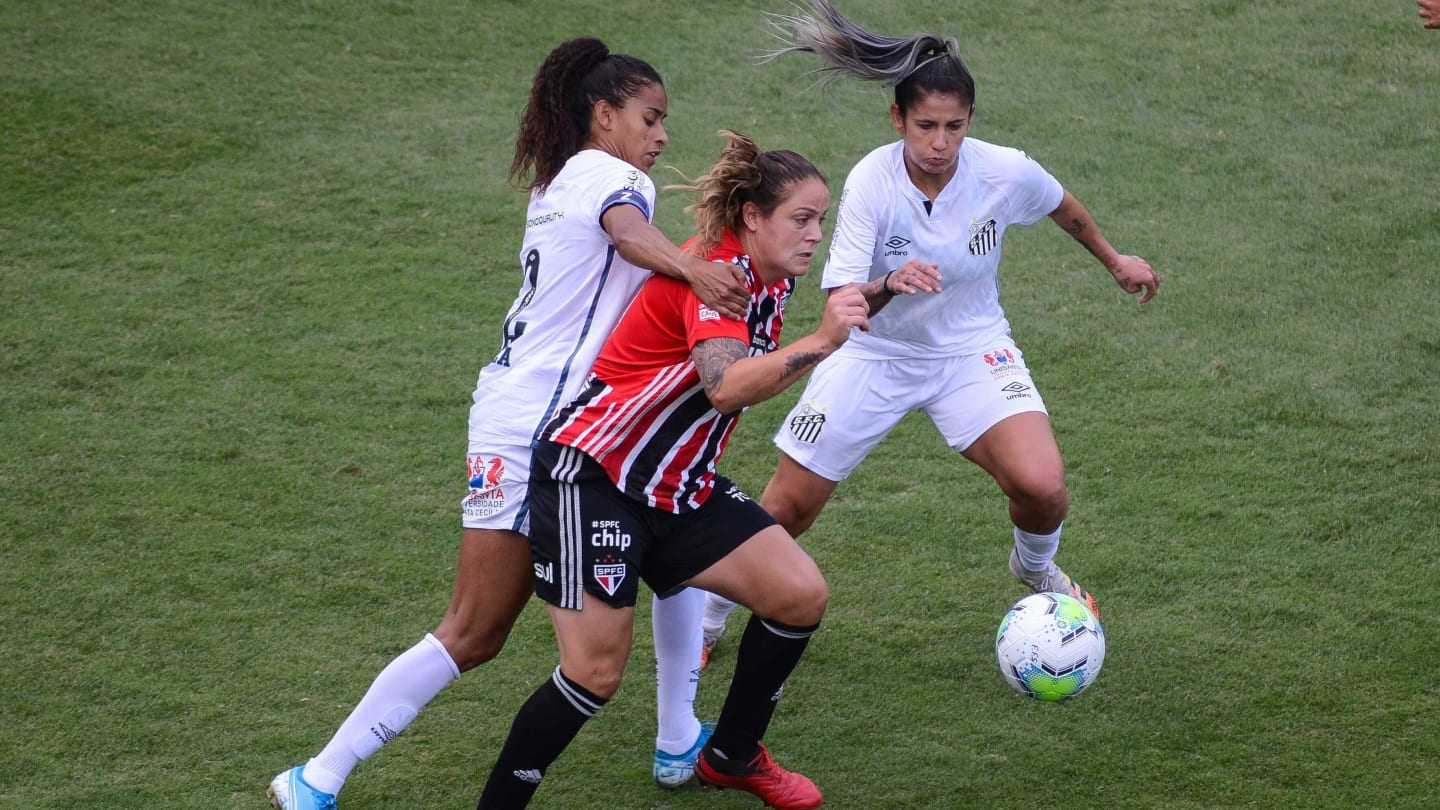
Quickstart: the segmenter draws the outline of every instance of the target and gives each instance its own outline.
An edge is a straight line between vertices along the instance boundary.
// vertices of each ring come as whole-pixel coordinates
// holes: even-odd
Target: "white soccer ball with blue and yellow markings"
[[[1099,620],[1085,604],[1071,596],[1059,593],[1039,593],[1022,598],[1005,614],[996,636],[995,648],[998,665],[1007,682],[1020,693],[1044,701],[1059,701],[1076,696],[1093,683],[1101,668],[1105,654],[1105,635]]]

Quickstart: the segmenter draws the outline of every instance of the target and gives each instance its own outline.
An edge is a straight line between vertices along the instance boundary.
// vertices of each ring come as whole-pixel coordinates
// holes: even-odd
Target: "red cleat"
[[[703,784],[718,788],[733,788],[756,795],[769,806],[778,810],[811,810],[824,804],[822,793],[810,779],[801,774],[783,769],[772,758],[762,743],[758,754],[747,764],[740,766],[721,760],[727,767],[724,771],[714,767],[708,749],[701,752],[695,764],[695,774]]]

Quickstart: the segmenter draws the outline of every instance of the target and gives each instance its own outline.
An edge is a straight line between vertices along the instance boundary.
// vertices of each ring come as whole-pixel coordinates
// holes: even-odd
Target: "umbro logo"
[[[1002,391],[1016,393],[1031,390],[1031,387],[1022,383],[1017,382],[1013,382],[1001,388]]]
[[[883,254],[886,256],[907,256],[908,252],[904,248],[911,244],[912,241],[899,236],[892,236],[883,244],[888,250]]]
[[[394,739],[400,732],[390,728],[383,723],[378,723],[370,728],[371,733],[379,739],[381,746]]]

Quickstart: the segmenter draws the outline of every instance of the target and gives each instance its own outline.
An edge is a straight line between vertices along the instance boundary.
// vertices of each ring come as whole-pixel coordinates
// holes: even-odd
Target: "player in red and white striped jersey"
[[[587,385],[551,426],[546,436],[557,443],[572,446],[599,462],[626,494],[656,508],[677,514],[697,509],[709,494],[717,460],[741,412],[721,413],[713,408],[691,356],[695,343],[728,337],[748,344],[752,357],[777,349],[785,304],[795,285],[791,277],[768,284],[757,277],[740,241],[728,230],[709,258],[734,263],[749,280],[753,296],[746,322],[724,319],[698,301],[686,285],[662,280],[644,287],[627,314],[600,355]]]
[[[548,603],[560,650],[560,665],[520,711],[479,803],[480,809],[525,807],[549,767],[583,725],[617,691],[629,653],[639,579],[661,596],[671,596],[691,586],[720,593],[750,608],[754,615],[738,649],[735,676],[712,737],[700,753],[694,772],[704,783],[746,790],[777,808],[814,808],[823,802],[819,789],[805,776],[779,768],[761,743],[780,691],[823,616],[829,590],[816,565],[769,515],[714,468],[742,409],[778,394],[846,342],[851,328],[868,329],[868,305],[858,289],[831,294],[818,330],[781,348],[778,343],[783,311],[795,278],[808,272],[830,199],[823,176],[805,158],[788,151],[762,152],[746,137],[724,132],[729,142],[716,166],[693,186],[698,235],[689,249],[741,269],[750,283],[750,310],[744,322],[726,321],[683,286],[657,276],[648,280],[599,355],[585,389],[547,426],[531,468],[531,546],[538,596]]]

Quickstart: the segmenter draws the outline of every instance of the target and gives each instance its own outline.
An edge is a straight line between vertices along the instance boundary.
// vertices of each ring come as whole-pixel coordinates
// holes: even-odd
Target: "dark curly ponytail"
[[[543,190],[551,183],[569,158],[580,150],[588,134],[591,109],[602,99],[619,108],[649,85],[664,86],[656,70],[643,60],[622,54],[612,54],[601,40],[586,37],[565,41],[551,51],[535,75],[527,104],[522,114],[510,174],[511,181],[522,188]],[[528,183],[523,179],[533,171],[533,176]]]

